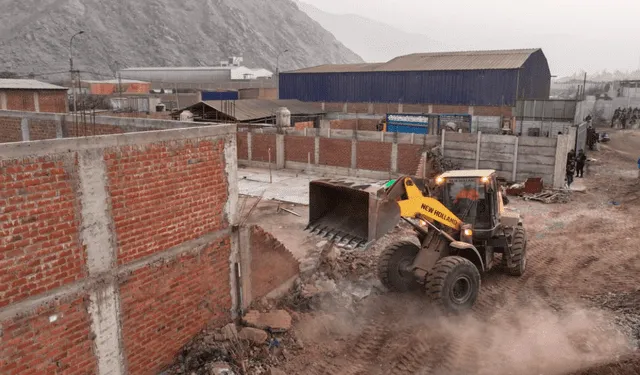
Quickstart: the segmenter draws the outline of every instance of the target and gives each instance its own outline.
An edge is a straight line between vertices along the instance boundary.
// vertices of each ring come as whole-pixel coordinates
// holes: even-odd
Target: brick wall
[[[7,110],[24,111],[35,111],[34,92],[25,90],[9,90],[5,92],[6,96]]]
[[[469,106],[467,105],[458,105],[460,106],[452,105],[433,105],[433,113],[452,114],[465,114],[469,112]]]
[[[231,293],[229,285],[229,271],[230,241],[227,237],[197,253],[184,255],[163,264],[147,266],[133,273],[121,286],[121,294],[123,329],[123,342],[130,374],[156,374],[155,370],[163,368],[170,364],[183,346],[206,325],[226,322],[231,305]]]
[[[254,161],[269,162],[269,149],[271,149],[271,162],[275,162],[276,158],[276,134],[264,134],[252,133],[252,160]]]
[[[357,168],[360,169],[380,171],[391,171],[391,163],[392,143],[370,142],[359,141],[357,145]]]
[[[63,113],[68,112],[67,107],[67,92],[63,90],[59,90],[55,91],[39,91],[39,106],[40,112]]]
[[[258,226],[251,227],[251,279],[252,291],[251,295],[254,300],[265,296],[292,278],[299,274],[299,263],[285,247],[285,246],[271,235]]]
[[[78,240],[78,219],[75,215],[74,205],[76,194],[71,180],[74,166],[65,164],[62,160],[42,157],[34,159],[0,161],[0,228],[2,235],[0,239],[0,308],[8,305],[71,283],[85,276],[84,263],[85,257]]]
[[[18,142],[22,141],[21,121],[19,118],[5,117],[0,117],[0,143],[14,142]]]
[[[229,211],[237,201],[237,196],[229,196],[229,185],[237,182],[235,174],[229,180],[226,170],[235,171],[235,157],[226,158],[235,146],[235,129],[232,125],[70,140],[43,141],[37,149],[27,149],[18,144],[0,144],[0,374],[22,375],[41,374],[91,374],[100,373],[156,374],[173,361],[182,346],[207,324],[220,324],[230,320],[233,301],[231,272],[235,269]]]
[[[0,344],[0,374],[12,375],[17,374],[61,374],[78,375],[95,374],[97,370],[97,364],[92,349],[89,314],[85,305],[85,299],[81,297],[66,302],[58,301],[42,306],[29,314],[19,315],[1,322],[2,334],[2,340]]]
[[[418,145],[402,144],[398,144],[398,172],[402,174],[409,175],[415,175],[417,171],[420,161],[422,154],[422,146]]]
[[[294,124],[294,128],[297,130],[303,130],[306,128],[314,128],[314,122],[312,121],[309,121],[305,122],[297,122]]]
[[[507,106],[499,107],[476,106],[478,107],[474,107],[474,116],[496,116],[513,117],[513,109]]]
[[[406,113],[429,113],[429,105],[427,104],[404,104],[403,107],[403,112]]]
[[[40,120],[29,120],[29,128],[30,140],[36,140],[55,139],[57,135],[56,128],[56,122],[52,121]]]
[[[237,135],[237,158],[241,160],[248,160],[248,141],[247,132],[238,132]]]
[[[315,140],[313,137],[295,136],[289,135],[285,137],[285,160],[295,162],[307,163],[309,158],[309,154],[311,154],[311,162],[315,163]]]
[[[362,131],[377,131],[377,126],[380,122],[381,119],[345,119],[343,120],[331,120],[330,125],[331,129],[350,130],[356,129]]]
[[[350,140],[334,139],[320,138],[320,158],[319,163],[322,165],[350,168],[351,164],[351,148],[352,143]]]

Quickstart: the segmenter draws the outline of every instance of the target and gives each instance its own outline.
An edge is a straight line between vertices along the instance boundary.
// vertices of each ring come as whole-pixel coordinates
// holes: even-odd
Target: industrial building
[[[296,99],[307,102],[350,103],[387,103],[483,106],[503,106],[514,107],[519,100],[545,100],[549,98],[551,75],[547,59],[541,49],[422,53],[398,57],[386,63],[377,63],[334,65],[324,65],[282,73],[280,77],[280,99]]]
[[[149,94],[150,90],[150,83],[142,81],[125,79],[115,79],[111,80],[85,80],[81,81],[82,88],[88,89],[86,92],[93,95],[99,95],[128,94]]]
[[[63,113],[67,112],[68,106],[67,88],[35,80],[25,79],[0,79],[0,110],[7,110],[37,112]]]
[[[264,123],[269,124],[274,124],[277,111],[281,108],[287,108],[291,113],[292,123],[301,122],[318,122],[323,115],[325,113],[312,104],[301,102],[297,100],[276,100],[254,99],[248,99],[246,100],[213,100],[203,101],[185,108],[174,114],[177,120],[182,112],[189,111],[193,116],[193,121],[216,122]]]

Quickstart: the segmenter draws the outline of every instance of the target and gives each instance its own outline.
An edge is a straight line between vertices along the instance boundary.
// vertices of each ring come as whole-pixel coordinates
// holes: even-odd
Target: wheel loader
[[[378,269],[381,282],[392,291],[403,292],[422,288],[433,302],[445,311],[455,313],[471,309],[478,296],[482,274],[497,266],[512,276],[521,276],[525,272],[527,236],[520,215],[505,211],[504,206],[509,203],[503,195],[494,170],[462,170],[447,172],[437,177],[429,189],[423,181],[406,176],[391,182],[385,186],[357,185],[343,181],[319,180],[310,182],[309,230],[342,246],[367,248],[393,229],[402,219],[413,227],[417,239],[391,243],[380,255]]]

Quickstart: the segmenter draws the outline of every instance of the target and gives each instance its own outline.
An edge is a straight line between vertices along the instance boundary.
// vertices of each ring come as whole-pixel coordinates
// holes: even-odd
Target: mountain
[[[86,32],[73,40],[75,68],[94,73],[93,76],[110,75],[118,62],[122,66],[214,66],[231,56],[243,56],[245,66],[275,70],[278,54],[286,49],[290,50],[280,58],[280,68],[286,70],[328,63],[362,63],[362,58],[350,50],[298,8],[292,0],[152,0],[0,0],[0,71],[10,71],[25,74],[33,72],[37,74],[69,70],[68,53],[70,36],[82,29]]]
[[[405,32],[393,26],[357,15],[351,14],[334,14],[323,11],[310,4],[298,1],[298,7],[330,32],[346,46],[358,54],[367,62],[384,62],[399,56],[414,53],[440,51],[446,50],[447,46],[424,35]]]

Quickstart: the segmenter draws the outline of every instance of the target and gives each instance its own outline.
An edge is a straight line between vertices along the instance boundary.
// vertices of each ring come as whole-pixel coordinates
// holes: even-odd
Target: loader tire
[[[481,282],[480,273],[476,266],[470,260],[460,257],[453,256],[440,259],[429,273],[426,280],[426,292],[427,296],[436,306],[440,308],[446,313],[452,313],[457,314],[470,310],[475,303],[478,296]]]
[[[379,278],[383,285],[392,291],[399,292],[405,292],[418,289],[420,285],[410,268],[420,249],[415,243],[405,241],[389,245],[381,254],[379,258],[378,272]]]
[[[519,226],[515,229],[510,255],[507,251],[503,256],[503,266],[507,273],[512,276],[521,276],[525,273],[527,264],[526,253],[526,249],[527,241],[525,229]],[[510,256],[512,261],[512,267],[508,267],[508,263]]]

